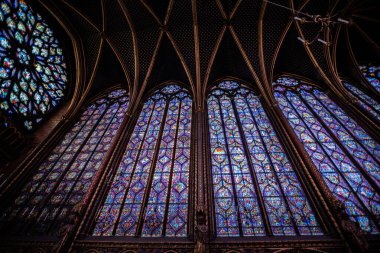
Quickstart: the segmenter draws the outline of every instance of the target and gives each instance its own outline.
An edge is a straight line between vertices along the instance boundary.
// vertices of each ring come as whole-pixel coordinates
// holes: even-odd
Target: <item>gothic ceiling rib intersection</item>
[[[38,0],[42,3],[49,2],[74,27],[82,45],[85,65],[85,86],[89,94],[93,94],[118,82],[126,83],[131,94],[131,101],[142,96],[144,91],[163,81],[174,80],[189,84],[199,106],[207,88],[206,84],[224,76],[234,76],[256,84],[265,97],[268,93],[273,77],[280,73],[287,72],[305,76],[310,79],[322,82],[321,74],[329,72],[329,64],[323,44],[314,43],[306,49],[296,37],[312,38],[319,28],[315,25],[295,25],[291,8],[312,14],[348,16],[354,23],[348,28],[354,44],[363,43],[352,34],[360,34],[367,37],[365,44],[371,44],[375,51],[379,49],[377,34],[368,28],[379,22],[376,18],[376,1],[366,1],[272,0],[291,9],[281,8],[263,0],[207,0],[165,0],[161,1],[147,0]],[[330,34],[333,42],[335,36],[344,37],[344,31]],[[360,61],[366,60],[366,53],[358,55]]]

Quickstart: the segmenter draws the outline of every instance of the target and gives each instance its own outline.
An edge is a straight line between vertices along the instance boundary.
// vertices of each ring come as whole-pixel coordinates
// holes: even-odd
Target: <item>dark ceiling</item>
[[[314,42],[309,48],[312,58],[298,38],[300,32],[294,24],[291,11],[260,0],[114,0],[39,0],[39,2],[50,14],[54,14],[75,30],[75,36],[80,42],[85,73],[82,77],[82,81],[90,96],[117,83],[123,83],[135,95],[150,89],[154,85],[170,80],[176,80],[189,85],[194,93],[204,94],[207,84],[225,76],[232,76],[240,78],[253,84],[262,83],[268,86],[276,75],[286,72],[300,75],[319,82],[324,82],[315,65],[319,65],[321,71],[329,72],[323,44]],[[338,38],[336,46],[337,62],[342,64],[341,75],[350,76],[352,61],[347,55],[349,45],[354,50],[356,62],[379,62],[379,19],[380,3],[376,0],[358,0],[354,1],[334,0],[271,0],[276,3],[312,14],[329,15],[351,19],[353,24],[349,26],[332,27],[331,40]],[[310,39],[317,33],[319,27],[312,24],[300,26],[305,38]]]

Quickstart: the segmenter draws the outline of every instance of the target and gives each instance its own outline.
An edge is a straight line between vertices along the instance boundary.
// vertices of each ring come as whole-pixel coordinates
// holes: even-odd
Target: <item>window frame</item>
[[[242,241],[252,240],[254,238],[262,239],[269,238],[286,238],[290,240],[296,239],[299,240],[311,238],[322,238],[328,236],[333,230],[325,225],[325,219],[320,213],[321,209],[316,202],[315,196],[312,189],[309,189],[302,171],[300,171],[300,166],[293,154],[289,149],[288,143],[281,135],[278,119],[276,119],[269,108],[257,86],[251,84],[251,83],[236,77],[226,76],[212,82],[207,89],[205,99],[204,120],[205,124],[204,128],[205,134],[205,141],[206,157],[205,166],[208,185],[207,190],[209,210],[208,215],[209,219],[210,238],[216,242],[222,242],[226,240],[239,242]],[[208,99],[212,91],[223,81],[233,81],[239,84],[241,88],[249,89],[256,96],[257,96],[282,148],[283,152],[291,165],[301,187],[319,225],[323,235],[299,235],[298,233],[295,235],[278,235],[268,234],[259,236],[255,235],[245,236],[240,232],[238,236],[217,236],[215,204],[212,174],[212,170],[210,134],[210,128],[208,116]],[[247,147],[244,143],[244,154],[248,159],[249,167],[251,167],[250,155],[247,151]],[[269,221],[266,221],[263,217],[264,228],[270,226]],[[261,203],[263,209],[267,212],[264,203]],[[261,194],[260,189],[257,193],[256,186],[255,189],[257,195]],[[240,126],[240,119],[238,124]],[[256,175],[255,171],[252,172]],[[288,212],[292,213],[289,209]],[[286,197],[284,194],[282,197]]]
[[[343,102],[339,96],[331,91],[328,87],[324,87],[321,83],[316,82],[302,76],[285,73],[276,75],[272,84],[272,92],[275,93],[274,86],[282,86],[289,90],[293,90],[304,103],[318,122],[322,122],[323,129],[331,136],[335,143],[347,156],[350,161],[354,164],[358,171],[368,182],[372,186],[376,183],[372,177],[373,176],[368,175],[364,167],[360,165],[343,144],[328,127],[324,127],[325,124],[323,119],[314,111],[312,107],[300,94],[297,87],[303,84],[305,84],[311,87],[310,91],[317,90],[323,93],[352,120],[370,136],[375,141],[379,142],[378,137],[372,133],[374,131],[368,130],[368,126],[364,123],[362,118],[351,111],[347,104]],[[303,151],[304,159],[310,159],[313,170],[321,176],[322,182],[331,195],[335,198],[335,193],[333,193],[324,181],[323,176],[312,160],[306,148],[291,125],[287,117],[283,113],[285,124],[287,124],[290,130],[294,133],[297,138],[296,142],[299,142],[299,145]],[[292,86],[279,85],[275,83],[277,79],[282,77],[294,79],[300,84]],[[351,132],[346,129],[353,138],[361,147],[362,145],[361,141],[356,138]],[[366,214],[370,217],[375,216],[371,212],[366,210]],[[356,198],[358,198],[361,203],[361,199],[356,195],[358,195],[357,191],[353,191]],[[336,121],[340,122],[340,120],[330,112]],[[345,87],[344,87],[350,95],[352,93]],[[345,175],[341,175],[345,181],[346,179]],[[377,234],[368,234],[371,236],[377,236]],[[367,151],[370,156],[374,156],[368,151]],[[371,220],[376,223],[376,218]],[[332,162],[331,162],[332,166],[337,166]],[[346,79],[341,79],[343,83]],[[315,136],[315,131],[311,133]],[[337,174],[342,174],[339,170]],[[345,208],[342,212],[346,213]],[[284,93],[283,97],[287,97]],[[376,227],[380,230],[380,226]],[[374,190],[376,193],[376,186]],[[348,82],[352,85],[352,82]],[[329,111],[331,109],[325,109]],[[351,185],[347,185],[351,188]],[[367,209],[367,207],[363,206]]]
[[[196,170],[195,155],[196,151],[195,146],[196,134],[196,112],[194,95],[190,86],[182,82],[175,80],[168,80],[157,85],[150,89],[147,89],[139,101],[137,108],[131,115],[132,120],[128,123],[124,132],[125,136],[122,144],[114,151],[118,156],[112,164],[112,168],[108,174],[108,182],[101,186],[102,190],[102,196],[98,199],[88,223],[84,230],[88,236],[88,239],[93,238],[102,238],[111,241],[119,240],[135,242],[136,243],[159,239],[160,242],[190,242],[194,237],[195,201],[196,197],[195,190],[196,178],[195,180]],[[145,237],[141,234],[132,236],[121,236],[116,235],[106,236],[99,236],[91,235],[97,223],[97,218],[106,199],[111,189],[112,184],[115,179],[119,166],[122,161],[128,144],[131,138],[145,103],[159,90],[168,85],[176,85],[184,89],[191,99],[191,112],[192,118],[190,124],[190,143],[189,150],[190,152],[189,167],[188,200],[187,227],[187,235],[183,237],[153,236],[149,237]],[[150,165],[151,168],[155,168],[157,164],[159,146],[156,146],[153,156],[157,156],[155,163]],[[148,204],[147,200],[147,205],[143,206],[143,202],[139,216],[139,220],[144,220],[144,211]],[[137,233],[141,232],[144,222],[141,222],[141,225],[138,224]],[[149,177],[153,178],[154,170],[149,170]],[[159,131],[163,131],[166,124],[162,124],[163,121],[161,121],[162,126]],[[144,194],[143,199],[148,198],[144,196],[147,192],[148,186],[144,190]],[[161,142],[162,136],[161,137],[157,142]],[[167,209],[164,213],[168,213]],[[167,194],[169,195],[170,188]],[[150,194],[150,189],[148,193]]]
[[[40,155],[27,173],[23,175],[21,179],[17,184],[21,186],[18,191],[12,192],[8,199],[6,199],[5,203],[2,207],[2,211],[7,211],[10,207],[13,211],[15,206],[14,200],[21,195],[22,191],[38,172],[39,169],[52,153],[54,149],[58,147],[65,136],[70,133],[71,130],[77,122],[79,122],[81,116],[90,106],[95,105],[95,109],[104,105],[96,102],[102,99],[107,99],[108,101],[102,114],[91,127],[79,149],[74,153],[72,158],[68,162],[68,164],[58,177],[58,181],[54,185],[53,190],[43,198],[43,206],[36,205],[38,212],[38,216],[42,214],[41,210],[45,207],[49,207],[49,201],[54,195],[59,185],[63,182],[65,177],[79,156],[83,148],[91,137],[100,122],[101,122],[110,106],[115,103],[119,104],[118,111],[121,107],[120,99],[123,97],[128,97],[128,108],[130,105],[130,98],[128,89],[119,84],[117,84],[97,94],[81,105],[73,117],[63,122],[66,123],[56,130],[60,132],[59,133],[49,145],[48,149]],[[32,234],[33,237],[49,238],[55,236],[50,231],[52,226],[57,225],[52,222],[57,222],[57,217],[50,223],[48,231],[42,234]],[[100,164],[95,173],[94,178],[104,169],[104,165],[107,159],[107,155],[111,152],[109,149],[102,159]],[[116,90],[124,90],[125,94],[116,98],[108,98],[109,95]],[[89,159],[84,162],[85,166],[80,171],[75,181],[79,181],[79,178],[86,168],[91,159]],[[82,201],[86,199],[94,183],[94,179],[90,183],[88,192],[83,192]],[[71,146],[71,142],[74,141],[77,135],[86,124],[85,122],[80,128],[74,139],[72,139],[65,149],[65,150]],[[110,117],[111,121],[108,123],[108,127],[101,133],[103,137],[117,112]],[[61,153],[57,159],[53,161],[53,168],[65,153]],[[35,190],[31,196],[27,198],[27,202],[24,203],[23,206],[27,205],[31,200],[37,190]],[[32,226],[36,226],[38,224],[32,221],[27,225],[28,232]],[[51,172],[51,169],[44,174],[43,183],[45,180]],[[97,148],[95,148],[89,156],[91,158],[96,152]],[[116,141],[115,137],[119,134],[119,129],[117,131],[112,140]],[[17,237],[21,237],[25,235],[24,233],[14,235]],[[92,118],[90,114],[86,121],[86,122]],[[65,207],[60,204],[60,211]],[[68,220],[70,213],[64,218]],[[102,138],[96,141],[98,146],[100,140],[101,140]],[[72,189],[67,196],[71,194]],[[65,203],[69,201],[68,197]],[[122,122],[125,118],[124,115]],[[10,222],[6,220],[5,222]]]

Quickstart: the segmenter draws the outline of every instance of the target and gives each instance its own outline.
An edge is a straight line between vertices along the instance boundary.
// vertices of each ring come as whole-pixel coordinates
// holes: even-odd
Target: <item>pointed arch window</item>
[[[208,117],[210,136],[214,208],[216,223],[216,232],[217,236],[312,235],[319,235],[323,233],[317,221],[314,213],[296,174],[285,153],[261,104],[259,97],[253,92],[232,81],[223,81],[211,93],[208,98]]]
[[[25,130],[32,130],[56,107],[62,102],[65,95],[67,80],[66,69],[66,65],[62,50],[51,29],[39,14],[35,13],[29,5],[24,1],[14,0],[15,1],[3,0],[0,3],[0,110],[10,119],[15,123],[20,124]]]
[[[326,184],[337,199],[344,203],[348,214],[351,219],[358,222],[363,230],[372,233],[379,233],[380,201],[379,191],[380,179],[380,169],[379,165],[380,151],[380,146],[352,119],[322,91],[316,87],[298,80],[288,77],[281,77],[274,84],[275,96],[282,111],[302,143],[314,164],[321,174]]]
[[[192,99],[186,90],[177,85],[167,85],[157,91],[145,102],[116,174],[111,185],[108,195],[99,212],[93,234],[97,236],[112,236],[173,237],[182,237],[187,236],[189,202],[188,204],[189,188],[190,150],[190,138],[192,111]]]
[[[375,99],[368,95],[360,89],[351,84],[347,82],[343,82],[345,86],[350,92],[353,95],[358,99],[358,102],[361,107],[366,110],[376,119],[380,121],[380,105]]]
[[[78,120],[41,165],[30,181],[23,189],[10,208],[1,216],[1,228],[15,234],[52,234],[67,221],[68,215],[76,204],[80,203],[89,189],[106,153],[110,146],[125,115],[129,100],[125,90],[118,89],[112,92],[107,96],[100,99],[88,106],[80,116]]]
[[[364,76],[373,87],[379,92],[380,92],[380,66],[368,65],[361,65],[363,66],[359,66],[359,67],[361,71]]]

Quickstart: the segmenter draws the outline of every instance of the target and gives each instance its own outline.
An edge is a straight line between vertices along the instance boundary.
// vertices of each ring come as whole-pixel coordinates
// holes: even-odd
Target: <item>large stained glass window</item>
[[[380,92],[380,66],[368,65],[369,66],[361,65],[363,66],[359,66],[361,71],[364,76],[375,89],[379,92]]]
[[[95,227],[92,235],[99,236],[112,236],[173,237],[182,237],[187,236],[188,220],[188,209],[190,153],[190,141],[192,106],[192,100],[189,94],[182,88],[176,85],[168,85],[158,90],[145,102],[118,169],[112,183],[107,197],[98,214]]]
[[[214,88],[208,98],[208,113],[210,137],[214,206],[217,236],[253,236],[276,235],[319,235],[323,234],[296,174],[286,155],[262,106],[259,97],[249,90],[232,81],[224,81]]]
[[[0,0],[0,110],[8,116],[13,121],[23,125],[24,129],[31,130],[54,108],[62,101],[66,87],[66,66],[62,51],[57,40],[54,36],[52,31],[43,19],[28,6],[25,1],[13,0]]]
[[[351,84],[347,82],[344,82],[345,87],[350,91],[350,93],[354,95],[358,100],[359,105],[364,109],[368,111],[374,118],[380,121],[380,105],[375,99],[368,95],[360,89]]]
[[[55,232],[68,221],[68,217],[74,206],[82,201],[92,182],[108,150],[125,115],[129,100],[124,89],[114,91],[107,96],[98,100],[86,108],[78,120],[39,168],[27,185],[21,190],[21,194],[16,198],[13,204],[2,216],[0,222],[1,228],[9,233],[20,234],[50,234]]]
[[[302,143],[316,167],[320,172],[325,182],[337,199],[344,203],[348,214],[352,220],[358,222],[363,230],[372,233],[379,233],[380,209],[380,197],[378,193],[380,184],[380,168],[379,164],[380,154],[380,146],[352,119],[323,92],[316,87],[288,77],[281,77],[274,84],[275,96],[282,111]]]

